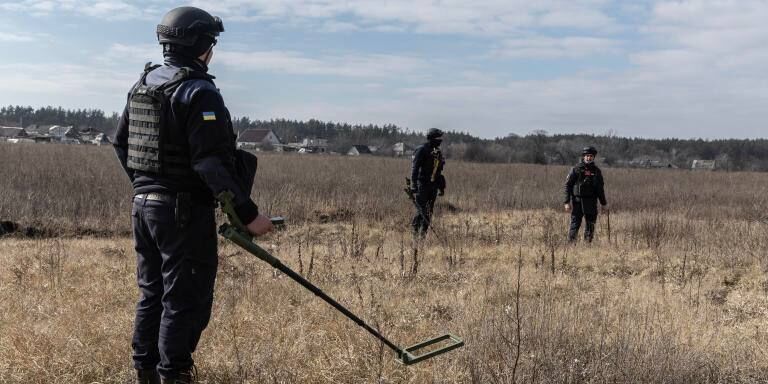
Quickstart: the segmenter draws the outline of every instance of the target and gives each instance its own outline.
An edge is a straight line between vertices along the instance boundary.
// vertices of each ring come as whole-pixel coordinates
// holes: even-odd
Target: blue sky
[[[761,138],[768,116],[768,22],[768,0],[650,0],[628,1],[586,0],[229,0],[192,2],[95,0],[0,0],[0,105],[62,106],[68,108],[100,108],[108,112],[121,110],[128,90],[147,61],[161,61],[160,47],[155,43],[154,28],[167,10],[180,5],[195,5],[223,18],[226,32],[221,35],[211,69],[233,115],[254,118],[316,119],[357,123],[392,123],[418,131],[434,126],[491,137],[545,130],[551,133],[588,133],[643,137]]]

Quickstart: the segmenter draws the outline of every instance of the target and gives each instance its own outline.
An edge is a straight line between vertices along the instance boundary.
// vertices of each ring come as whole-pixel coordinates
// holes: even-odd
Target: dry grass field
[[[447,162],[448,189],[438,206],[436,232],[414,247],[407,225],[414,211],[401,188],[410,163],[401,159],[274,155],[262,154],[254,196],[263,211],[287,216],[289,228],[258,240],[291,267],[400,344],[408,345],[448,331],[465,338],[466,347],[416,365],[404,367],[374,338],[282,274],[223,240],[220,244],[220,264],[213,318],[195,355],[202,383],[768,383],[768,222],[766,218],[768,174],[604,169],[611,206],[611,240],[607,239],[606,216],[601,216],[595,244],[565,245],[567,218],[559,202],[567,168],[523,165],[496,165]],[[21,232],[0,237],[0,383],[128,383],[131,377],[130,336],[137,289],[129,217],[131,189],[109,148],[47,145],[0,145],[0,219],[19,223]]]

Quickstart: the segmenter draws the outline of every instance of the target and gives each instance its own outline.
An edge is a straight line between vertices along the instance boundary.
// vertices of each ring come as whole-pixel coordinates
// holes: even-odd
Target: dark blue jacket
[[[413,156],[411,178],[416,186],[433,186],[437,187],[442,177],[442,172],[445,162],[440,149],[438,146],[433,146],[429,141],[418,147],[415,151]],[[442,189],[445,189],[443,184]]]
[[[604,180],[600,169],[593,163],[586,163],[582,162],[571,169],[566,179],[564,187],[564,203],[569,204],[573,197],[588,199],[598,199],[601,205],[607,205],[604,188]],[[582,194],[579,191],[580,184],[586,180],[589,180],[590,186],[589,191]]]
[[[221,95],[212,80],[202,79],[190,79],[180,84],[170,98],[170,108],[165,111],[168,133],[177,140],[188,145],[191,167],[195,171],[196,177],[183,177],[157,174],[132,170],[127,167],[129,107],[127,103],[117,127],[113,142],[118,157],[133,185],[135,193],[159,192],[174,195],[180,192],[189,192],[196,201],[212,203],[215,196],[226,189],[234,193],[236,210],[241,220],[246,224],[251,222],[258,214],[258,208],[250,198],[250,192],[238,183],[235,165],[236,137],[233,129],[229,112],[225,106]],[[166,54],[164,65],[150,72],[146,78],[147,85],[158,85],[169,81],[181,67],[187,67],[197,71],[207,72],[207,66],[198,60],[179,55]]]

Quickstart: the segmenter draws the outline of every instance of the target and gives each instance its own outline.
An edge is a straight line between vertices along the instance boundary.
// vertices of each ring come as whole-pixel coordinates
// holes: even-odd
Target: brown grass
[[[759,383],[768,380],[765,259],[768,254],[768,225],[763,220],[765,175],[605,169],[612,206],[612,242],[608,244],[602,216],[594,246],[563,244],[567,216],[560,212],[560,188],[566,168],[514,165],[448,164],[449,191],[444,201],[459,209],[451,213],[441,204],[435,224],[443,242],[433,235],[418,249],[418,269],[406,224],[413,210],[400,191],[409,163],[395,159],[262,155],[255,196],[263,210],[289,217],[289,229],[259,240],[281,259],[400,344],[408,345],[447,331],[465,337],[466,347],[424,363],[404,368],[373,338],[282,274],[223,240],[213,320],[195,357],[204,383]],[[130,332],[136,295],[132,241],[127,234],[130,188],[108,148],[0,145],[0,218],[44,230],[44,238],[0,237],[0,383],[125,383],[130,377]]]

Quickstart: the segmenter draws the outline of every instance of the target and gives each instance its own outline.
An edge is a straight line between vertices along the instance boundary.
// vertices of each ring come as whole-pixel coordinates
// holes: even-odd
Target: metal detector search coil
[[[406,347],[400,355],[398,361],[406,365],[414,364],[464,346],[464,341],[460,338],[451,334],[447,334],[440,336],[412,346]],[[445,341],[449,341],[450,343],[438,349],[430,351],[420,355],[416,354],[419,350],[444,342]]]
[[[303,277],[286,266],[278,259],[253,242],[252,238],[235,212],[233,202],[233,194],[226,191],[217,196],[223,212],[227,215],[229,223],[222,224],[219,228],[219,234],[280,271],[319,297],[377,338],[395,352],[397,360],[404,365],[411,365],[464,346],[464,340],[452,334],[446,334],[411,346],[406,348],[402,348],[393,343],[346,308],[337,302]],[[435,349],[430,348],[443,343],[448,343],[443,346]],[[418,352],[425,349],[429,350],[421,354]]]

